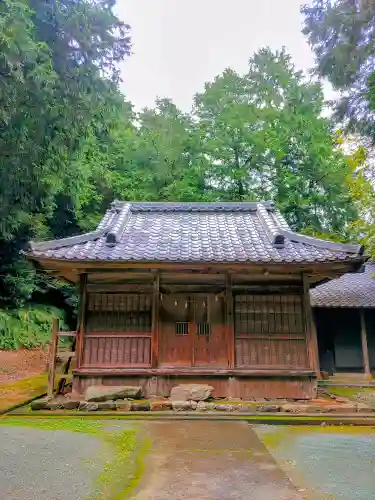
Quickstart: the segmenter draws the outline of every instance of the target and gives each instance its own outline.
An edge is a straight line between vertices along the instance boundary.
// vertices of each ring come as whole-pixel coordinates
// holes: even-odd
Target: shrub
[[[60,322],[60,329],[66,329],[64,318],[64,312],[61,310],[52,306],[29,305],[30,306],[15,310],[8,310],[0,309],[0,349],[5,349],[9,350],[23,347],[28,348],[43,347],[50,341],[52,324],[54,318],[59,318]]]

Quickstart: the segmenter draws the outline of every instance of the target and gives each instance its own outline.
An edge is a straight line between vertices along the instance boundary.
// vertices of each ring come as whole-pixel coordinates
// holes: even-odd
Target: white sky
[[[133,55],[121,64],[121,72],[123,80],[122,91],[137,109],[147,106],[153,106],[156,97],[170,97],[181,108],[186,111],[190,109],[194,94],[203,90],[204,83],[211,80],[228,66],[240,72],[246,72],[248,58],[261,47],[267,45],[274,49],[280,48],[284,45],[292,56],[297,68],[306,70],[313,66],[313,56],[305,38],[301,33],[302,21],[300,10],[302,0],[117,0],[117,13],[121,19],[132,26]]]

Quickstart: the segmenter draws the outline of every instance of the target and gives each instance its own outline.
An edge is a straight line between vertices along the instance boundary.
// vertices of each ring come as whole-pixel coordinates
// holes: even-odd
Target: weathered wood
[[[365,317],[365,313],[363,308],[358,309],[360,313],[361,331],[361,340],[362,348],[363,360],[365,379],[372,379],[372,376],[370,366],[368,347],[367,337],[367,333]]]
[[[159,328],[160,292],[160,274],[157,270],[154,275],[153,293],[152,308],[152,324],[151,331],[152,329],[151,350],[151,366],[156,368],[158,364],[159,352]]]
[[[358,257],[358,262],[347,261],[349,262],[303,264],[305,263],[277,264],[270,263],[266,265],[235,263],[226,263],[204,264],[200,263],[192,264],[160,263],[138,263],[120,262],[84,261],[73,260],[75,261],[42,258],[38,258],[38,265],[43,268],[52,270],[65,269],[76,270],[80,273],[92,272],[96,270],[108,272],[112,270],[144,270],[148,271],[153,270],[167,270],[178,273],[182,272],[213,273],[223,272],[247,274],[260,273],[288,273],[301,276],[301,273],[308,273],[309,275],[318,274],[324,275],[336,270],[342,274],[353,271],[361,266],[363,259]]]
[[[150,338],[152,337],[152,333],[127,332],[98,332],[94,331],[96,332],[85,332],[85,338],[111,338],[109,337],[120,338],[134,337],[141,338]]]
[[[154,369],[150,368],[144,368],[140,369],[132,368],[99,368],[95,367],[93,368],[82,368],[74,370],[74,374],[85,375],[125,375],[176,375],[180,374],[186,376],[206,375],[217,376],[234,376],[238,377],[257,376],[272,377],[276,376],[281,377],[294,377],[313,376],[314,372],[310,369],[291,369],[279,368],[271,369],[267,368],[247,369],[222,369],[194,368],[166,367]]]
[[[57,336],[60,338],[61,337],[76,337],[77,333],[76,331],[63,331],[61,332],[57,332]]]
[[[142,387],[144,396],[156,395],[165,397],[169,396],[173,386],[183,383],[206,384],[214,386],[213,397],[229,398],[231,397],[248,399],[255,398],[283,398],[306,399],[314,397],[316,390],[316,380],[306,375],[292,377],[276,376],[271,377],[257,376],[239,376],[235,377],[221,376],[215,376],[208,374],[201,375],[194,373],[187,376],[177,373],[172,376],[159,374],[150,376],[141,373],[140,375],[103,375],[89,374],[82,376],[77,375],[73,380],[76,392],[84,393],[87,388],[92,385],[116,385],[120,384],[129,385],[136,385]]]
[[[232,288],[232,279],[229,273],[226,276],[226,299],[225,303],[226,315],[226,331],[228,355],[228,366],[233,369],[235,365],[235,340],[234,317],[233,297]]]
[[[84,344],[84,337],[86,322],[87,296],[87,292],[86,288],[87,282],[87,273],[80,274],[79,299],[79,307],[77,323],[76,348],[75,347],[77,355],[76,356],[76,366],[80,367],[83,354]]]
[[[114,283],[110,284],[91,284],[87,285],[87,293],[103,293],[108,292],[113,293],[117,292],[128,293],[133,293],[138,294],[142,293],[151,294],[153,290],[153,285],[145,283],[127,283],[125,284]]]
[[[55,318],[52,325],[52,337],[50,353],[49,371],[48,378],[47,397],[53,397],[56,366],[57,350],[58,342],[58,338],[57,334],[59,329],[59,321]]]
[[[308,355],[310,366],[315,372],[318,378],[321,377],[318,345],[316,325],[315,324],[315,319],[313,315],[310,299],[309,288],[309,283],[307,275],[303,273],[302,277],[303,283],[303,307],[305,323]]]

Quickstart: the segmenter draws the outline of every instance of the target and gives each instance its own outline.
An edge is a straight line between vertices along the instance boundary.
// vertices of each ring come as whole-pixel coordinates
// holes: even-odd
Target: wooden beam
[[[226,334],[228,345],[228,364],[229,368],[234,368],[235,364],[235,342],[234,319],[233,294],[232,293],[232,281],[231,276],[228,272],[226,275],[226,288],[225,299],[226,321]]]
[[[370,367],[368,347],[367,337],[367,333],[365,317],[365,312],[363,308],[360,308],[359,313],[360,311],[361,334],[362,351],[363,357],[364,372],[366,380],[371,380],[372,376]]]
[[[199,375],[215,376],[257,377],[294,377],[298,378],[303,377],[310,377],[314,375],[314,371],[307,369],[287,369],[281,368],[273,369],[261,368],[239,369],[208,369],[200,368],[164,367],[156,369],[148,368],[111,368],[85,367],[73,371],[73,374],[85,376],[110,376],[123,375],[121,376],[138,375],[142,376],[175,375],[195,376]]]
[[[318,346],[317,333],[315,322],[315,320],[311,306],[310,300],[308,276],[305,274],[302,275],[303,283],[303,306],[305,323],[305,327],[307,343],[308,354],[310,367],[316,374],[318,378],[321,378]]]
[[[53,397],[56,366],[57,348],[58,342],[58,338],[59,322],[57,318],[54,318],[52,326],[52,338],[50,354],[50,358],[48,378],[47,397]]]
[[[159,346],[159,328],[160,290],[160,275],[157,270],[154,275],[153,303],[152,310],[152,328],[151,351],[151,365],[154,369],[158,366]]]
[[[75,347],[77,355],[76,356],[76,365],[78,368],[81,366],[83,353],[84,343],[84,337],[86,320],[87,300],[87,273],[80,274],[79,299],[79,306],[77,326],[76,347]]]

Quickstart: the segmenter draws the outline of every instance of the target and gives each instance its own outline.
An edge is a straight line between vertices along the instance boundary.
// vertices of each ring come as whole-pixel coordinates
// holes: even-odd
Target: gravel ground
[[[16,351],[0,350],[0,385],[41,374],[45,371],[48,357],[48,351],[44,352],[42,349],[21,349]]]
[[[102,465],[100,456],[103,445],[95,436],[65,431],[49,431],[30,428],[16,427],[0,427],[0,499],[5,500],[79,500],[84,499],[93,492],[93,482],[102,469]]]

